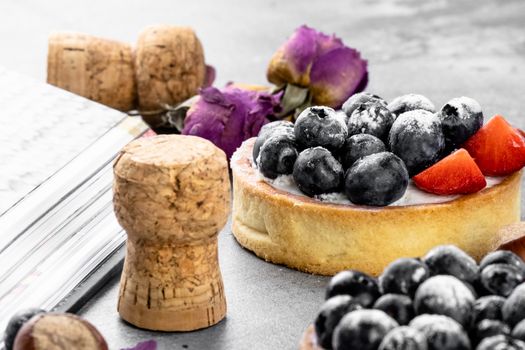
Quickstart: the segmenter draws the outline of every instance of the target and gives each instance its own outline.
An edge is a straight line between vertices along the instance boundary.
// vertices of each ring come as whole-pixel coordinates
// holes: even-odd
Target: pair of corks
[[[173,106],[197,94],[199,88],[205,84],[207,70],[202,45],[192,28],[163,25],[156,25],[145,28],[140,34],[135,47],[130,44],[78,33],[55,33],[50,36],[48,46],[47,82],[51,84],[121,111],[138,110],[149,124],[154,127],[162,122],[156,111],[164,109],[166,105]]]

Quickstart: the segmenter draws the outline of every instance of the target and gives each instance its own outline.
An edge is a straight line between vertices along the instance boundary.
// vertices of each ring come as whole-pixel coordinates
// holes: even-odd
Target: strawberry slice
[[[463,148],[456,151],[420,173],[412,178],[417,187],[427,192],[442,195],[465,194],[478,192],[486,186],[486,179],[473,159],[467,151]]]
[[[473,157],[484,175],[499,176],[507,175],[519,170],[525,165],[525,141],[520,132],[513,128],[501,115],[496,115],[474,135],[466,141],[463,146]]]

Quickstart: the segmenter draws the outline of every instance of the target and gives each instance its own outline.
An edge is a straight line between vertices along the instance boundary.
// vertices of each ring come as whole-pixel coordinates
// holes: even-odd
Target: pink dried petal
[[[355,50],[350,48],[344,47],[327,52],[316,60],[312,67],[310,75],[311,80],[310,89],[312,93],[314,104],[326,105],[334,108],[338,108],[353,94],[364,88],[367,77],[367,62],[360,58],[359,53]]]
[[[241,144],[244,140],[257,135],[262,125],[268,122],[267,116],[277,113],[279,109],[280,95],[272,95],[266,92],[244,90],[233,87],[227,87],[221,91],[215,88],[202,89],[199,98],[188,112],[182,134],[198,136],[208,139],[224,151],[229,159],[233,153]]]
[[[150,340],[146,341],[140,342],[133,347],[129,348],[121,349],[122,350],[156,350],[157,348],[157,344],[155,340]]]
[[[216,75],[216,71],[214,67],[210,65],[206,65],[205,78],[203,85],[203,88],[212,86],[214,81],[215,81]]]

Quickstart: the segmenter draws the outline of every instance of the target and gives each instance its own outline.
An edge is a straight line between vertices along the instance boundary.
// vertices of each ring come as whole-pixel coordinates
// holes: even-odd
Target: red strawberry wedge
[[[441,195],[466,194],[478,192],[486,186],[486,181],[484,176],[469,153],[464,149],[460,149],[451,154],[412,178],[417,187],[427,192]]]
[[[484,175],[499,176],[507,175],[519,170],[525,166],[525,140],[519,131],[511,126],[502,116],[496,115],[487,122],[481,129],[465,142],[463,146],[470,154],[478,165]]]

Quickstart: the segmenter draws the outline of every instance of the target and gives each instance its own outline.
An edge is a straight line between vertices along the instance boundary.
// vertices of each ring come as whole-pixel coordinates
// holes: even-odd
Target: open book
[[[142,121],[65,91],[27,78],[0,68],[0,329],[4,329],[11,315],[20,309],[31,307],[66,310],[78,305],[78,290],[86,291],[86,284],[90,286],[106,276],[122,259],[125,235],[113,215],[112,196],[112,163],[121,148],[148,129]]]

